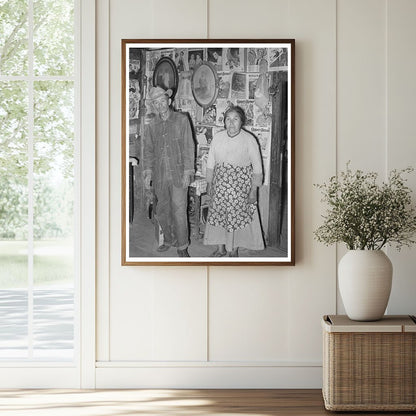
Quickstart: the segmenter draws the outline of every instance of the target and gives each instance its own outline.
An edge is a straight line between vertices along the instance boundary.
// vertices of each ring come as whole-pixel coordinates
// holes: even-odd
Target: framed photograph
[[[153,85],[158,86],[166,90],[170,88],[173,92],[171,98],[173,99],[176,94],[178,86],[178,73],[175,62],[168,56],[164,56],[157,61],[153,75]]]
[[[291,266],[295,264],[295,58],[295,40],[148,40],[122,39],[122,129],[121,133],[122,167],[122,251],[121,262],[122,266],[173,265],[227,265]]]
[[[203,61],[200,65],[193,70],[192,80],[191,82],[192,92],[195,100],[198,105],[204,108],[211,106],[216,100],[218,93],[219,85],[217,72],[213,64]]]

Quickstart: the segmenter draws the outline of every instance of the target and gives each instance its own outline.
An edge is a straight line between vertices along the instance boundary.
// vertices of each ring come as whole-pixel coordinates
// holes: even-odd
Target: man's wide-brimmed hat
[[[163,88],[159,87],[151,87],[147,98],[150,101],[152,101],[164,95],[168,96],[166,97],[171,97],[173,92],[171,89],[164,90]]]

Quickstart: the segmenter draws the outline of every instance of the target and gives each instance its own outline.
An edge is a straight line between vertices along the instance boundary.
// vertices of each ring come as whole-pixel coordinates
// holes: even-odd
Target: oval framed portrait
[[[170,88],[173,92],[171,99],[173,100],[178,88],[178,74],[176,66],[174,62],[171,58],[167,57],[162,57],[157,63],[153,75],[153,85],[158,86],[166,90]]]
[[[203,63],[194,69],[191,82],[192,90],[193,95],[196,101],[201,107],[205,108],[210,106],[214,103],[216,99],[218,94],[219,84],[218,76],[215,67],[210,63],[204,60]]]

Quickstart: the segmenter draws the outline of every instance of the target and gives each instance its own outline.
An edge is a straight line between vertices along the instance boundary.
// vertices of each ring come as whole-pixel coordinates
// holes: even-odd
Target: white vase
[[[392,283],[392,264],[390,260],[382,250],[349,250],[339,262],[338,271],[338,275],[339,289],[344,305],[347,314],[350,319],[358,321],[374,321],[382,318],[386,309],[390,295]]]

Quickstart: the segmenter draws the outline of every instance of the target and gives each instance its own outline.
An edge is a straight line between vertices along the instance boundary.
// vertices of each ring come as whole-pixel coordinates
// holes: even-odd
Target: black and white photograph
[[[235,72],[232,74],[231,89],[231,97],[235,99],[244,99],[248,98],[249,91],[248,93],[247,73]]]
[[[229,98],[230,94],[231,86],[231,75],[228,73],[220,73],[219,76],[219,85],[218,98],[222,99],[226,99]]]
[[[188,70],[188,61],[187,50],[185,49],[180,49],[180,48],[175,50],[174,55],[174,60],[177,67],[178,72],[181,73]]]
[[[231,41],[193,40],[122,40],[122,209],[122,265],[294,265],[294,46],[294,40]],[[278,59],[278,70],[271,66],[270,57]],[[263,57],[269,57],[268,65],[261,64]]]
[[[240,47],[235,47],[236,46],[225,48],[223,62],[223,69],[226,71],[243,71],[244,67],[245,58],[244,57],[246,50]]]
[[[269,51],[269,70],[271,71],[275,71],[286,70],[287,68],[287,52],[286,48],[274,48],[270,50]]]
[[[188,50],[188,66],[189,70],[193,70],[199,66],[200,65],[201,65],[204,59],[204,49],[200,49],[190,48]]]
[[[208,48],[207,51],[207,60],[214,66],[217,71],[221,71],[223,67],[223,56],[222,58],[223,53],[223,49],[221,48]]]

